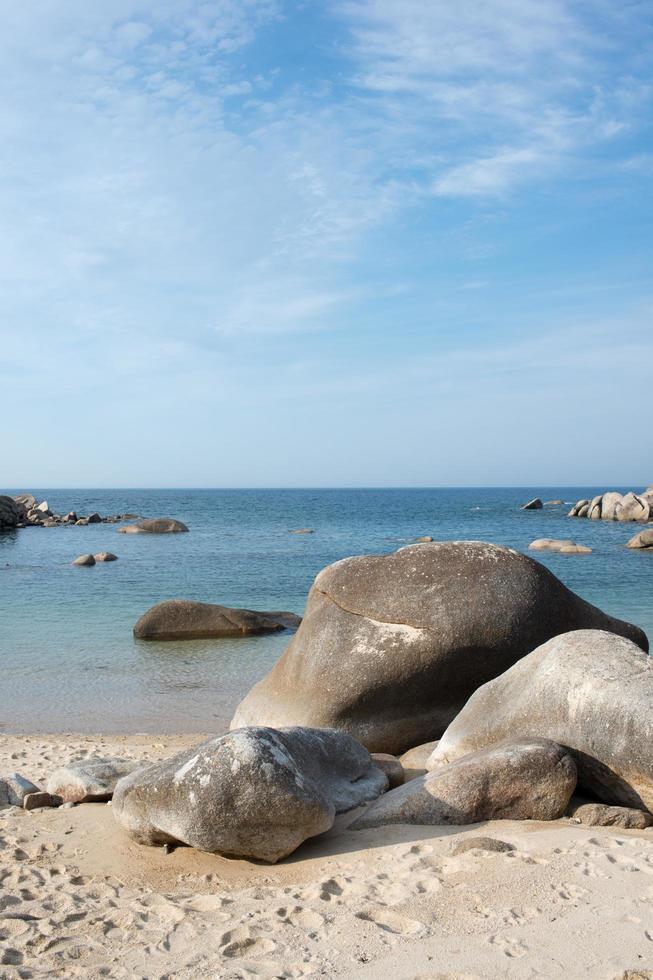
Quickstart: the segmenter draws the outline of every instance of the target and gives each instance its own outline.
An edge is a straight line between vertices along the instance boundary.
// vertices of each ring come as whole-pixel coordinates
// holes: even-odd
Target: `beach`
[[[352,814],[341,815],[330,832],[303,845],[292,857],[277,865],[227,859],[180,846],[171,853],[135,844],[117,824],[107,803],[85,803],[70,809],[4,810],[0,817],[0,977],[170,978],[333,977],[385,980],[553,977],[606,979],[647,976],[653,965],[653,832],[582,826],[567,818],[551,822],[493,821],[466,827],[397,826],[348,832]],[[24,736],[1,737],[0,757],[39,783],[54,766],[71,759],[104,754],[155,761],[194,744],[199,736]],[[504,853],[479,849],[453,854],[460,842],[489,837],[514,846]]]

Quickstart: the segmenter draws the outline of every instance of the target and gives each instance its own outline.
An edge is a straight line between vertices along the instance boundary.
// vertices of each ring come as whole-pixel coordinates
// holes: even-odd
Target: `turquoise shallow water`
[[[301,614],[313,576],[326,564],[352,554],[391,552],[419,535],[430,534],[437,540],[482,539],[523,549],[536,537],[570,537],[595,549],[590,556],[534,555],[580,595],[611,613],[641,625],[653,639],[653,555],[623,548],[635,526],[565,518],[569,505],[532,512],[521,512],[519,505],[537,494],[572,502],[607,488],[554,488],[487,489],[283,490],[58,490],[29,488],[58,512],[135,513],[179,518],[191,528],[190,534],[155,536],[117,534],[115,525],[25,529],[0,534],[0,654],[3,660],[0,693],[0,732],[218,731],[226,726],[239,699],[272,665],[288,641],[288,634],[234,640],[179,643],[147,643],[133,640],[132,625],[149,606],[166,598],[180,597],[262,609],[288,609]],[[120,561],[87,569],[70,566],[79,553],[114,550]],[[291,535],[289,528],[314,527],[313,535]]]

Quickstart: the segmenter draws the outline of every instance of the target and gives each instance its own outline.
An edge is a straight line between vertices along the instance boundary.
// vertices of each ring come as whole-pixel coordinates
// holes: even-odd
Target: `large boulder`
[[[188,532],[188,527],[183,523],[175,519],[163,518],[157,518],[155,519],[144,519],[135,524],[127,525],[117,529],[119,533],[127,533],[131,534],[142,533],[160,534],[167,533],[171,533]]]
[[[642,496],[631,492],[624,496],[621,503],[616,512],[616,519],[620,521],[644,521],[648,520],[650,513],[650,508],[648,500]]]
[[[281,729],[249,728],[214,737],[165,761],[151,766],[118,782],[113,800],[113,814],[137,841],[149,845],[182,842],[205,851],[274,862],[290,854],[305,840],[331,828],[336,815],[377,797],[388,785],[387,777],[373,764],[366,749],[344,733],[297,728]]]
[[[590,501],[586,515],[590,520],[600,520],[602,516],[602,508],[603,494],[599,494]]]
[[[559,744],[543,739],[526,739],[503,742],[491,748],[472,753],[446,767],[422,776],[386,794],[374,803],[351,826],[354,830],[391,824],[462,825],[497,819],[536,820],[550,820],[558,818],[565,812],[577,782],[577,770],[573,759]]]
[[[344,729],[373,751],[398,754],[418,744],[438,738],[477,687],[501,673],[553,635],[579,628],[605,629],[625,636],[644,646],[647,639],[640,629],[608,616],[570,591],[549,571],[533,559],[508,548],[481,542],[443,542],[409,546],[389,555],[348,558],[325,568],[317,577],[310,592],[303,624],[272,671],[249,692],[236,711],[231,727],[260,724],[278,727],[295,724]]]
[[[574,797],[571,801],[566,814],[587,826],[605,826],[618,827],[626,829],[645,829],[653,824],[653,816],[648,812],[633,808],[617,806],[610,806],[605,804]]]
[[[617,511],[621,508],[624,499],[621,493],[617,492],[608,492],[603,495],[601,514],[602,520],[617,520]]]
[[[604,802],[651,810],[653,806],[653,666],[644,649],[625,638],[600,630],[581,630],[557,636],[529,654],[502,675],[478,689],[445,732],[426,766],[432,770],[510,737],[546,737],[572,750],[579,769],[579,784]]]
[[[150,640],[177,640],[207,638],[233,637],[273,632],[288,628],[297,628],[302,619],[291,612],[260,612],[180,599],[174,599],[162,602],[149,609],[135,624],[133,631],[136,638]]]
[[[0,495],[0,529],[7,528],[15,528],[24,515],[23,509],[12,497],[4,495]]]
[[[529,546],[529,550],[544,551],[550,551],[562,554],[588,554],[592,552],[591,548],[574,542],[568,539],[535,539]]]
[[[632,549],[653,549],[653,528],[640,531],[628,540],[626,547]]]

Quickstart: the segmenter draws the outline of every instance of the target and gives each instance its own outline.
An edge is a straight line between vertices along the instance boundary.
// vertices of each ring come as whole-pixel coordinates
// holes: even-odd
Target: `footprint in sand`
[[[556,884],[551,886],[558,896],[566,901],[575,900],[582,898],[588,894],[587,890],[572,883],[564,883]]]
[[[289,923],[293,926],[308,930],[314,930],[323,926],[325,922],[324,916],[319,913],[301,906],[296,906],[293,908],[280,907],[276,912],[277,916],[283,921]]]
[[[521,958],[529,952],[528,947],[523,942],[499,935],[494,935],[489,938],[488,942],[497,947],[508,957],[513,958]]]
[[[276,944],[271,940],[254,936],[249,928],[244,925],[225,932],[220,941],[220,953],[224,956],[231,958],[243,956],[256,956],[269,954],[276,949]]]
[[[381,909],[371,908],[356,913],[356,917],[373,923],[383,930],[390,933],[401,935],[410,935],[422,931],[425,927],[423,923],[387,909]]]

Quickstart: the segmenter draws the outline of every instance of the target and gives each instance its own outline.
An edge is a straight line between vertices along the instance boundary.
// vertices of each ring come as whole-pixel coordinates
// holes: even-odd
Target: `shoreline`
[[[500,821],[457,827],[398,825],[362,831],[347,830],[355,815],[343,814],[329,832],[307,842],[289,858],[275,865],[225,858],[180,846],[167,856],[162,848],[137,845],[121,830],[106,803],[89,803],[59,810],[0,810],[0,862],[5,900],[0,916],[0,975],[5,978],[45,975],[126,978],[137,976],[249,978],[333,976],[364,980],[472,977],[481,980],[535,976],[616,980],[631,971],[653,968],[653,830],[637,831],[579,825],[567,818],[548,823]],[[74,758],[103,753],[153,760],[169,756],[201,739],[196,733],[141,735],[2,735],[0,754],[10,765],[38,783],[50,770]],[[475,848],[455,855],[460,842],[488,837],[505,842],[513,849],[503,853]]]

